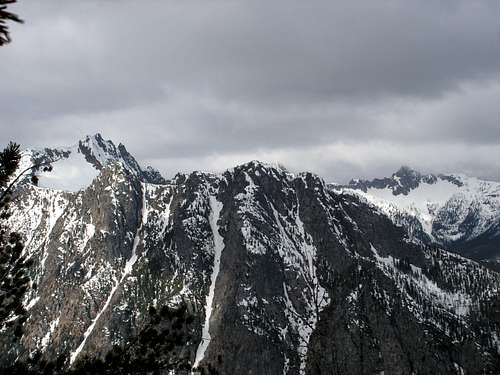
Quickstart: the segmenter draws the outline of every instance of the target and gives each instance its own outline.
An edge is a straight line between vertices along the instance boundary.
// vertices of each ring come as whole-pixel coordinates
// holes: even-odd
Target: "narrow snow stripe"
[[[196,368],[203,359],[211,339],[210,332],[210,320],[212,313],[216,282],[220,269],[220,264],[221,256],[224,246],[224,241],[222,236],[220,235],[218,223],[223,205],[214,196],[210,196],[210,201],[211,213],[209,219],[211,229],[213,234],[214,244],[214,264],[211,277],[211,283],[209,293],[206,298],[205,313],[205,320],[202,331],[202,339],[197,349],[195,361],[193,367]]]

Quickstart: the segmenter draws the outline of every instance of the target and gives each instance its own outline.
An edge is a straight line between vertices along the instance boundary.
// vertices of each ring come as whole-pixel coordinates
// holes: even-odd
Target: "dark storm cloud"
[[[134,154],[169,174],[178,169],[221,169],[249,159],[259,158],[280,161],[296,169],[313,169],[329,178],[342,179],[360,174],[388,173],[399,164],[411,164],[422,168],[466,171],[500,179],[500,162],[487,154],[500,151],[500,107],[496,104],[500,95],[500,3],[496,1],[468,1],[414,2],[390,0],[377,2],[355,1],[136,1],[122,0],[71,2],[26,0],[15,9],[27,20],[25,25],[13,26],[14,43],[0,51],[2,82],[0,86],[0,125],[7,136],[29,145],[71,144],[84,134],[100,131],[107,137],[125,143]],[[447,151],[447,159],[437,159],[431,155],[434,148]]]

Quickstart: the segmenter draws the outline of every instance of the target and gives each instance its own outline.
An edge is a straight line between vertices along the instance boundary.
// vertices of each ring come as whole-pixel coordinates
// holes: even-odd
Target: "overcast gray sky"
[[[254,0],[250,1],[70,0],[19,0],[20,4],[10,7],[25,19],[25,25],[12,25],[13,43],[0,49],[0,124],[3,140],[14,139],[28,147],[72,145],[84,135],[101,132],[105,138],[124,143],[142,164],[151,164],[169,177],[177,171],[204,170],[219,171],[253,159],[282,163],[293,171],[310,170],[339,183],[353,177],[387,176],[403,164],[428,172],[459,172],[500,180],[500,1],[457,0],[429,1],[386,0],[374,1],[336,1]]]

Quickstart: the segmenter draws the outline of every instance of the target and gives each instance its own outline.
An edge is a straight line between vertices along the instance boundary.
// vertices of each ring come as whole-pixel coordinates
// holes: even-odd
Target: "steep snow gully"
[[[215,286],[220,269],[220,262],[222,253],[224,246],[224,240],[220,234],[218,223],[223,205],[214,196],[210,196],[210,206],[211,210],[210,219],[210,225],[213,236],[214,244],[214,263],[211,278],[211,283],[209,293],[206,298],[205,311],[205,320],[202,331],[202,338],[197,349],[195,360],[193,367],[197,368],[203,359],[211,339],[210,332],[210,319],[212,314],[213,308],[215,290]]]

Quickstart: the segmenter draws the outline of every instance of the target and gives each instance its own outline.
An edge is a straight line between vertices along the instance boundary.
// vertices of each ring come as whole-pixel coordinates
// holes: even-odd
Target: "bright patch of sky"
[[[92,182],[94,178],[98,176],[99,171],[86,161],[84,156],[76,150],[72,150],[70,156],[52,164],[53,170],[49,172],[43,172],[39,174],[39,185],[40,187],[60,190],[73,192],[81,190],[89,186]]]

